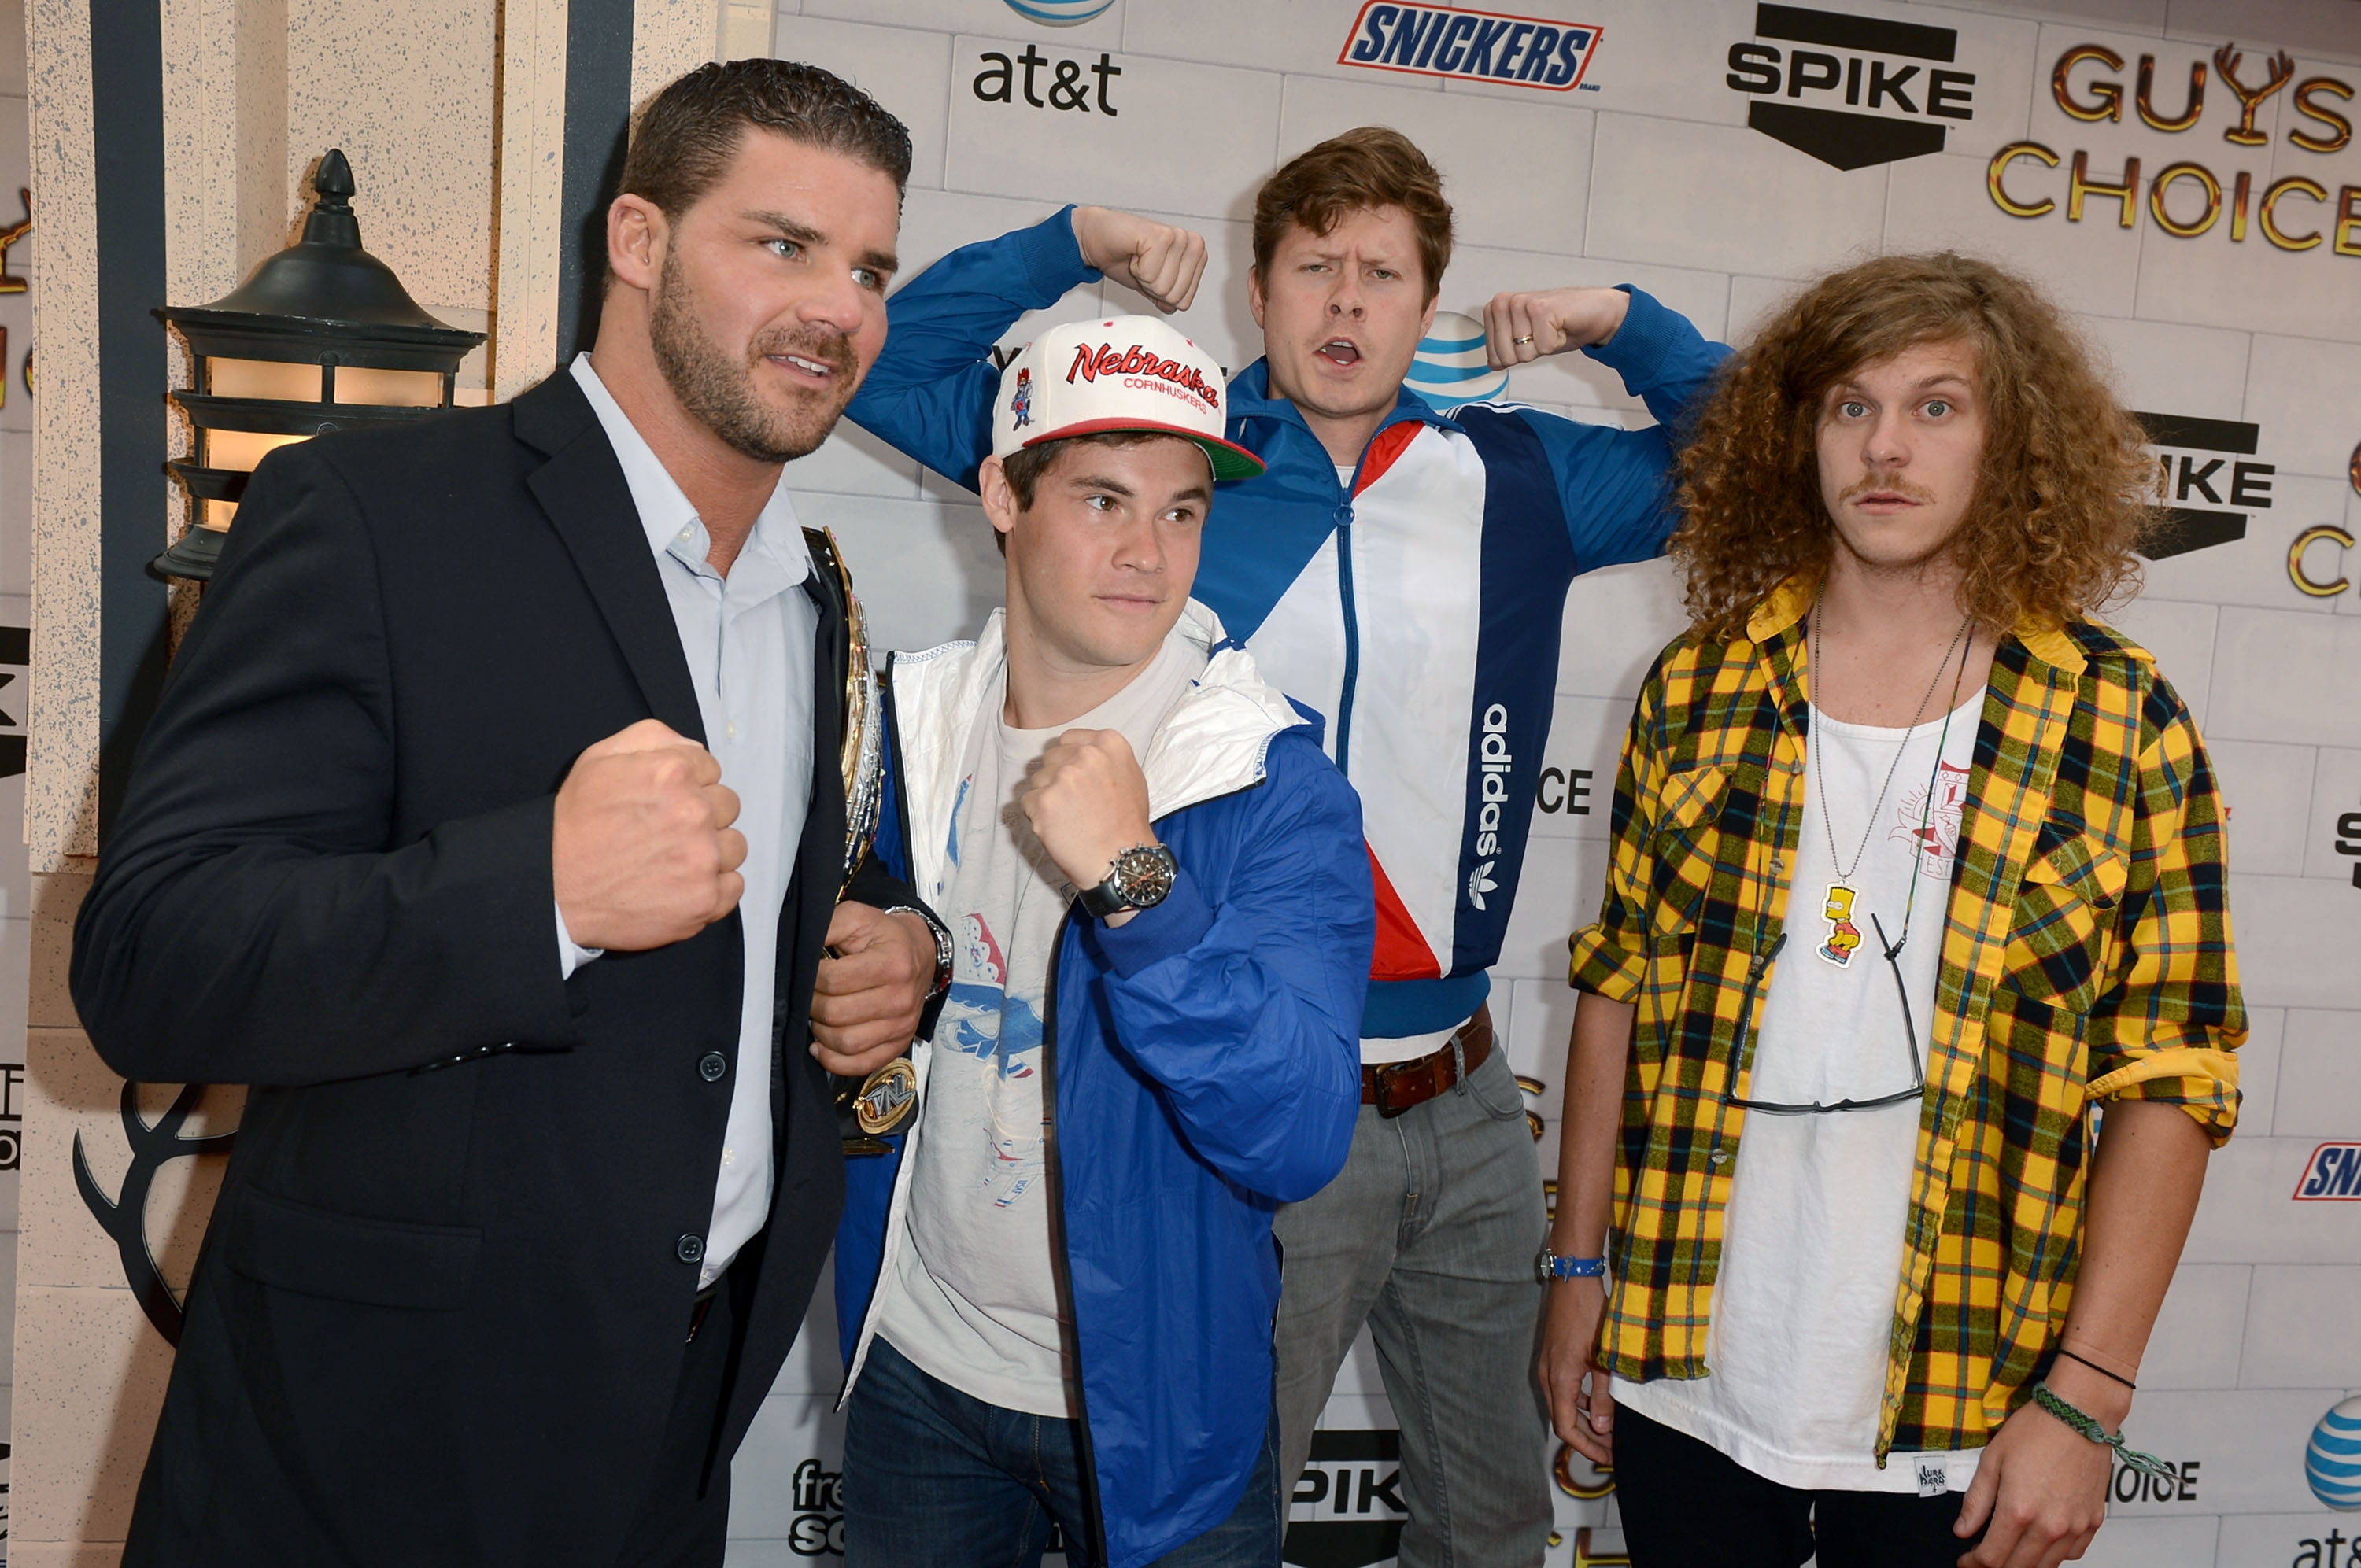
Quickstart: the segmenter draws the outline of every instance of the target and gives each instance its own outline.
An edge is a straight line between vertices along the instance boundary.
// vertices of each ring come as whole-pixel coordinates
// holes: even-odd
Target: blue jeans
[[[843,1465],[846,1568],[1035,1568],[1058,1526],[1070,1568],[1102,1568],[1087,1509],[1072,1420],[1021,1413],[988,1404],[935,1379],[879,1337],[873,1339],[849,1408]],[[1277,1424],[1272,1421],[1243,1497],[1229,1519],[1156,1561],[1151,1568],[1279,1568],[1282,1520],[1278,1483]]]

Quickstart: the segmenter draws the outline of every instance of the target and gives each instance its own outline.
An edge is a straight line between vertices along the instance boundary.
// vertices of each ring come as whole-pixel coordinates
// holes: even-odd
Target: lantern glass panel
[[[339,366],[335,374],[335,391],[336,403],[412,407],[437,407],[443,402],[443,375],[434,371],[409,370]]]
[[[238,508],[238,503],[209,499],[199,502],[200,511],[199,525],[209,529],[225,532],[228,530]]]
[[[307,436],[213,429],[204,432],[205,466],[249,473],[270,451],[306,440]]]
[[[206,389],[217,397],[258,398],[301,402],[319,401],[322,371],[317,364],[219,357],[209,361],[209,384]]]

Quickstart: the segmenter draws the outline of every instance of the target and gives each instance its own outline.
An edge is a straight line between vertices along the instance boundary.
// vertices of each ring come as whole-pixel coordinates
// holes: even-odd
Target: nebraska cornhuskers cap
[[[1213,357],[1156,317],[1126,315],[1063,324],[1044,331],[1004,369],[994,415],[994,455],[1005,458],[1024,448],[1066,437],[1127,432],[1164,433],[1190,440],[1207,453],[1215,479],[1257,477],[1266,467],[1258,456],[1224,438],[1225,383]]]

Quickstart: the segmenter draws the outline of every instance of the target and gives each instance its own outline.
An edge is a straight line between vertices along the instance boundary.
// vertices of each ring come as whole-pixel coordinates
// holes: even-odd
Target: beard
[[[860,366],[850,343],[841,334],[777,330],[760,334],[739,363],[708,336],[696,307],[696,291],[680,270],[677,249],[666,255],[650,320],[651,347],[662,374],[683,408],[730,447],[757,461],[780,465],[807,455],[826,441],[858,384]],[[783,410],[767,403],[754,387],[755,367],[768,356],[790,354],[829,366],[837,372],[829,389],[792,392],[793,406]]]

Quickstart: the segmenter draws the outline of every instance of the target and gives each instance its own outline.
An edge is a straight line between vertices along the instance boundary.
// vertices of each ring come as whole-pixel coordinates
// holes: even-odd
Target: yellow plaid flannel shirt
[[[2180,1104],[2219,1145],[2236,1121],[2237,1046],[2246,1034],[2226,906],[2226,871],[2213,772],[2189,712],[2146,652],[2103,626],[2078,622],[2060,629],[2020,628],[1996,652],[1978,732],[1947,919],[1877,1453],[1980,1447],[2044,1373],[2065,1321],[2078,1262],[2093,1102],[2137,1098]],[[1613,803],[1611,862],[1599,920],[1571,938],[1573,983],[1638,1008],[1623,1109],[1602,1363],[1628,1380],[1701,1377],[1728,1193],[1746,1114],[1728,1101],[1750,1093],[1751,1048],[1785,908],[1806,785],[1805,620],[1817,584],[1799,577],[1755,609],[1743,639],[1723,643],[1684,635],[1663,652],[1643,686],[1625,745]]]

